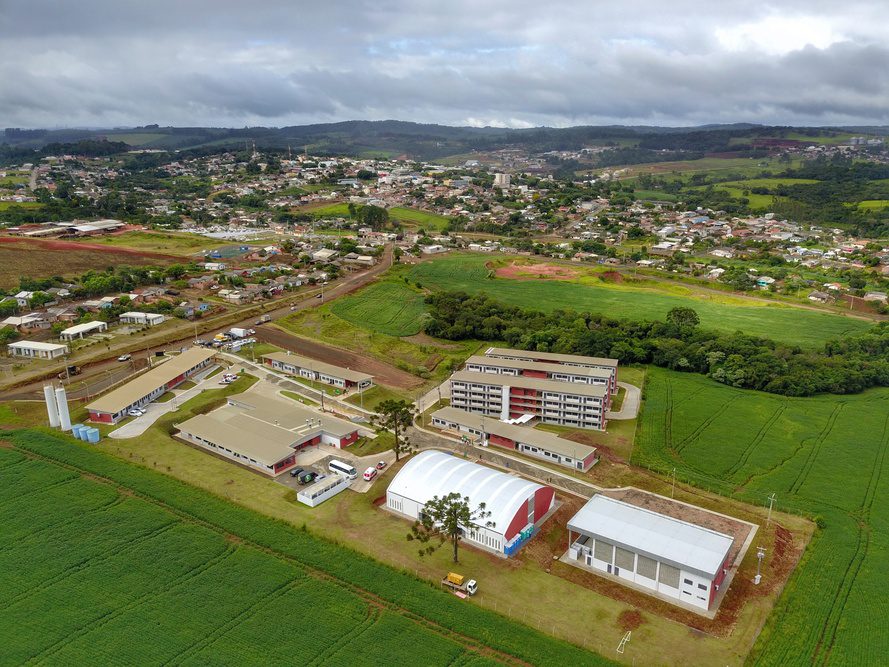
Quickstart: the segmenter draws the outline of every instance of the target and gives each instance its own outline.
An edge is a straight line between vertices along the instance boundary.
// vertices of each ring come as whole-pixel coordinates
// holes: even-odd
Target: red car
[[[378,470],[382,470],[387,466],[387,462],[380,460],[376,465],[376,469]]]

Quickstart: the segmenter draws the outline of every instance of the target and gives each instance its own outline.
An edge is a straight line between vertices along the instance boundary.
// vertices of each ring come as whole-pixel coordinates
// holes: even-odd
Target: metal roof
[[[309,428],[338,437],[344,437],[358,430],[358,426],[354,423],[334,416],[329,413],[321,413],[290,399],[281,399],[265,396],[243,394],[238,396],[230,398],[229,401],[247,410],[246,414],[257,420],[261,420],[286,430],[299,432],[306,430],[308,420],[314,425]],[[320,428],[313,426],[320,421]]]
[[[100,398],[86,406],[87,410],[115,414],[127,408],[150,394],[155,390],[215,355],[215,351],[197,347],[193,347],[188,350],[176,356]]]
[[[527,370],[533,370],[551,373],[569,373],[580,376],[599,378],[610,378],[614,373],[614,368],[598,366],[594,367],[580,366],[567,366],[563,364],[531,361],[523,358],[507,358],[473,355],[466,360],[464,366],[471,364],[487,365],[493,367]]]
[[[35,341],[19,341],[17,342],[11,343],[6,347],[20,349],[29,349],[49,351],[56,351],[63,348],[67,353],[68,346],[64,344],[57,344]]]
[[[603,398],[608,395],[608,388],[604,385],[594,385],[583,383],[557,381],[530,377],[506,375],[468,371],[459,371],[450,376],[452,380],[474,384],[526,388],[546,392],[561,394]]]
[[[557,353],[534,351],[520,350],[505,348],[490,347],[486,350],[485,356],[542,361],[549,361],[559,363],[598,366],[603,366],[618,367],[618,359],[591,357]]]
[[[449,406],[438,410],[431,415],[433,419],[438,418],[446,421],[455,423],[481,431],[483,425],[485,434],[493,434],[575,459],[581,460],[596,452],[596,448],[564,439],[553,434],[530,427],[525,427],[507,423],[491,417],[485,417],[481,414],[468,412]]]
[[[373,379],[373,376],[316,360],[300,355],[277,352],[268,354],[262,356],[263,359],[270,359],[289,364],[298,368],[304,368],[316,372],[354,382],[360,382]]]
[[[74,335],[95,330],[107,329],[107,323],[100,321],[89,321],[69,327],[60,332],[63,335]]]
[[[387,491],[415,501],[423,505],[436,496],[441,497],[453,492],[469,498],[470,507],[474,509],[484,502],[486,511],[492,513],[481,524],[490,521],[494,522],[493,531],[504,534],[515,515],[522,509],[525,501],[540,489],[545,487],[519,477],[494,470],[440,451],[428,450],[416,455],[406,463],[389,485]]]
[[[573,531],[600,537],[604,540],[688,571],[695,572],[711,578],[715,576],[725,560],[733,542],[732,537],[700,526],[617,500],[597,493],[568,523],[568,528]]]
[[[293,446],[301,437],[297,434],[250,417],[234,407],[226,406],[211,413],[198,415],[178,425],[180,431],[198,437],[256,460],[262,464],[270,466],[294,454]]]

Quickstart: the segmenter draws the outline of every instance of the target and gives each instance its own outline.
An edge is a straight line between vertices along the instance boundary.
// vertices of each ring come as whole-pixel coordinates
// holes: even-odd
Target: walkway
[[[606,418],[613,420],[625,420],[634,419],[638,416],[641,400],[641,392],[640,388],[626,383],[618,382],[618,386],[625,389],[626,392],[620,410],[616,412],[610,410],[606,412]]]

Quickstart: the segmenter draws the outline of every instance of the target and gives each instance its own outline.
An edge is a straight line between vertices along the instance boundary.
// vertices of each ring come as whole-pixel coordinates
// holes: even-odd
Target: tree
[[[700,324],[700,319],[697,313],[694,309],[687,307],[673,307],[668,313],[666,318],[667,322],[680,328],[690,327],[691,328],[695,327]]]
[[[377,405],[377,415],[373,417],[372,422],[377,428],[385,429],[394,432],[394,443],[393,447],[396,457],[396,462],[400,460],[401,454],[409,454],[415,450],[405,434],[406,429],[412,424],[415,414],[415,409],[412,404],[404,400],[387,399]]]
[[[418,541],[423,545],[419,550],[420,557],[431,554],[443,545],[446,541],[450,541],[453,549],[453,562],[458,563],[458,546],[464,531],[471,526],[482,525],[489,528],[494,527],[495,523],[487,520],[492,512],[486,510],[484,503],[480,503],[476,509],[471,508],[469,497],[461,497],[459,493],[453,492],[440,498],[436,496],[426,503],[420,514],[420,518],[414,523],[407,537],[408,541]],[[428,544],[436,539],[438,544]]]

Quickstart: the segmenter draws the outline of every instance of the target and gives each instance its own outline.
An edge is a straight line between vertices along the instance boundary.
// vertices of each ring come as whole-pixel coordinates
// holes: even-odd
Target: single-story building
[[[306,357],[285,352],[262,355],[263,362],[274,369],[310,380],[324,383],[344,389],[356,388],[367,389],[373,385],[373,376],[360,372],[319,361]]]
[[[351,484],[351,480],[346,475],[332,474],[325,478],[309,485],[302,489],[297,493],[297,500],[307,506],[314,507],[337,494],[347,489]]]
[[[594,570],[614,576],[618,581],[631,583],[657,593],[662,597],[705,610],[709,609],[730,567],[729,557],[734,538],[707,528],[597,493],[568,523],[569,537],[568,558]]]
[[[454,492],[467,499],[473,511],[482,503],[489,515],[476,523],[462,527],[464,541],[500,555],[511,556],[530,538],[555,505],[554,489],[439,451],[427,450],[412,457],[397,474],[388,487],[386,509],[415,521],[419,518],[426,504],[436,496],[440,498]]]
[[[147,313],[135,311],[127,312],[120,315],[120,323],[135,324],[146,326],[155,326],[164,322],[166,317],[162,314],[156,313]]]
[[[482,439],[484,444],[498,446],[577,470],[587,471],[599,460],[596,448],[571,441],[541,430],[509,423],[493,418],[486,418],[481,414],[468,412],[451,407],[444,407],[431,414],[432,426],[440,429],[455,431],[463,435]]]
[[[61,331],[60,336],[60,340],[67,340],[82,339],[84,336],[105,331],[108,329],[107,323],[102,321],[86,322],[72,326]]]
[[[178,437],[212,452],[270,476],[275,476],[295,466],[297,452],[312,446],[329,445],[338,448],[346,447],[356,442],[359,436],[357,426],[353,423],[309,409],[294,402],[262,396],[246,394],[228,398],[226,405],[210,413],[198,415],[178,425]]]
[[[18,341],[7,345],[10,355],[15,356],[33,359],[55,359],[68,354],[69,350],[68,345],[33,341]]]
[[[211,364],[216,352],[199,347],[193,347],[161,364],[87,405],[90,421],[113,424],[123,419],[131,408],[139,408],[155,400],[169,390],[180,384]]]

